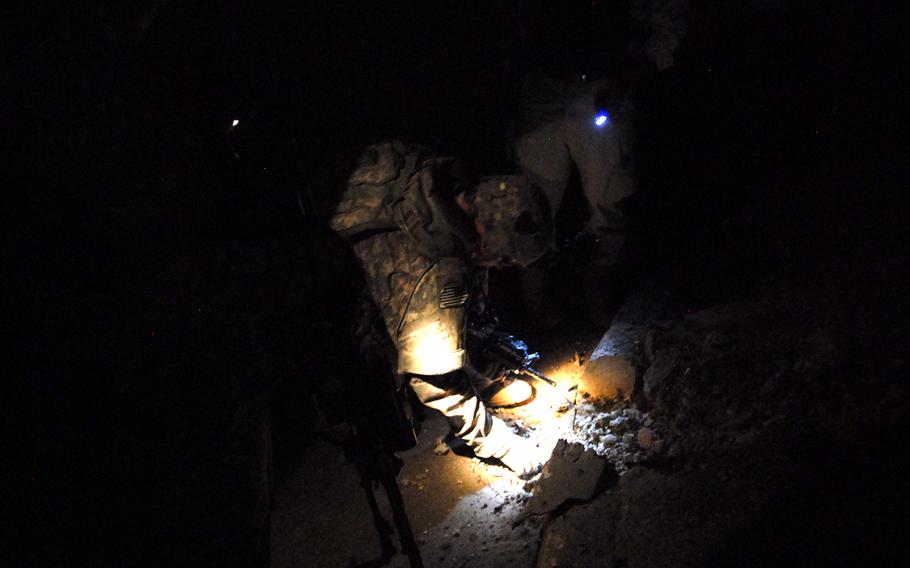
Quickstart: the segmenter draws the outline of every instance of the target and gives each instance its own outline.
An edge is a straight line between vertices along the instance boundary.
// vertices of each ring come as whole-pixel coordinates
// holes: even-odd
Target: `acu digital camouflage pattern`
[[[497,258],[529,261],[543,254],[549,241],[546,210],[518,206],[522,195],[534,194],[529,186],[502,178],[477,189],[462,183],[451,172],[453,161],[433,157],[420,147],[410,147],[394,141],[370,147],[349,180],[347,190],[330,226],[348,240],[365,273],[369,298],[362,298],[363,316],[358,334],[364,354],[377,354],[396,366],[398,378],[406,381],[421,403],[444,414],[455,434],[479,457],[500,459],[517,472],[532,469],[529,449],[511,451],[526,444],[500,419],[490,414],[462,369],[466,363],[465,348],[467,309],[480,303],[471,299],[473,289],[483,289],[472,284],[467,260],[476,260],[478,232],[486,228],[468,215],[480,213],[497,250]],[[503,239],[500,231],[521,230],[515,238]],[[377,323],[381,314],[384,330]],[[497,211],[483,211],[488,205]]]
[[[348,180],[344,194],[330,221],[330,228],[344,237],[348,238],[373,229],[390,229],[399,228],[387,207],[389,199],[386,186],[399,178],[404,164],[404,153],[410,150],[416,154],[415,161],[421,161],[421,154],[427,153],[420,147],[406,147],[395,141],[369,146],[359,158],[357,167]]]
[[[398,351],[399,372],[433,375],[450,372],[463,366],[466,309],[472,287],[468,263],[469,253],[479,251],[480,265],[515,263],[527,264],[545,254],[552,241],[552,225],[544,197],[521,176],[497,176],[484,179],[479,186],[465,191],[447,171],[453,160],[435,158],[428,149],[391,140],[370,147],[362,155],[357,169],[349,178],[346,191],[330,224],[333,230],[349,239],[364,271],[371,300],[381,314],[385,329]],[[419,351],[428,349],[431,344],[437,364],[427,365]],[[475,222],[457,204],[455,194],[459,189]],[[476,229],[483,231],[483,246],[475,249]]]
[[[547,253],[553,247],[553,226],[548,204],[541,191],[523,176],[510,175],[506,176],[491,176],[483,178],[475,190],[468,192],[471,215],[482,234],[478,261],[484,265],[514,265],[527,266]]]
[[[467,264],[463,258],[449,257],[440,260],[420,277],[408,302],[398,333],[398,370],[402,373],[425,375],[442,375],[462,368],[465,363],[465,346],[467,306],[470,296],[470,286]]]
[[[367,280],[367,287],[373,302],[381,313],[385,327],[390,337],[397,341],[397,335],[404,318],[411,294],[421,276],[430,269],[434,261],[421,254],[416,244],[408,235],[401,231],[392,231],[376,234],[353,245],[353,253],[360,261]]]
[[[352,245],[354,254],[360,260],[366,279],[369,296],[382,318],[387,335],[393,342],[398,353],[398,373],[441,374],[462,367],[466,310],[471,286],[467,264],[463,258],[449,257],[437,261],[422,255],[414,241],[403,230],[375,234]],[[451,362],[432,369],[418,365],[416,354],[416,341],[430,331],[416,333],[432,325],[437,329],[437,339],[446,341],[451,347]],[[446,308],[440,307],[443,300],[451,300]],[[367,342],[379,343],[376,337],[368,337]]]
[[[466,213],[457,206],[453,196],[462,182],[454,172],[459,168],[453,159],[436,157],[428,148],[392,140],[370,146],[360,157],[357,167],[348,180],[346,190],[330,222],[331,228],[348,239],[368,232],[400,229],[411,237],[423,255],[433,258],[463,255],[467,249],[473,246],[476,234]]]

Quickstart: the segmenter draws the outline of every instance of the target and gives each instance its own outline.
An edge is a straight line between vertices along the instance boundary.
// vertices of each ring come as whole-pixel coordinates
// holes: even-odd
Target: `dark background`
[[[313,228],[338,193],[357,153],[370,142],[393,136],[417,141],[464,159],[481,174],[508,170],[507,133],[517,107],[521,56],[515,51],[509,3],[332,2],[318,8],[299,2],[121,2],[115,7],[34,5],[11,20],[3,115],[9,178],[4,210],[7,323],[4,335],[16,356],[6,404],[9,440],[24,441],[29,452],[7,464],[32,498],[16,527],[41,540],[50,562],[74,555],[107,564],[136,553],[129,539],[117,539],[127,520],[152,507],[170,481],[179,486],[193,460],[160,460],[145,441],[153,438],[174,456],[203,442],[189,437],[181,448],[178,415],[206,414],[200,403],[224,387],[216,378],[243,355],[227,338],[215,347],[199,334],[181,344],[187,328],[222,325],[227,316],[194,324],[177,314],[162,326],[175,331],[163,346],[153,337],[165,309],[192,311],[198,297],[226,313],[239,303],[247,306],[234,335],[253,329],[267,338],[272,320],[255,315],[282,311],[259,292],[274,270],[285,276],[287,245],[278,246],[264,269],[251,250],[297,239],[313,275],[326,266],[319,256],[333,250]],[[904,202],[907,153],[901,72],[909,63],[896,12],[883,2],[757,2],[693,3],[688,34],[673,68],[643,87],[637,158],[641,185],[632,237],[633,271],[662,273],[694,307],[734,299],[759,299],[773,285],[836,296],[853,320],[855,356],[883,362],[907,349]],[[212,285],[198,282],[213,273],[215,280],[241,281],[220,304],[205,296]],[[269,388],[267,364],[237,380],[237,390]],[[193,396],[167,382],[193,376],[193,368],[208,377]],[[345,299],[317,281],[306,292],[324,306]],[[188,291],[180,308],[164,305],[165,290]],[[182,501],[184,516],[194,516],[205,505]],[[298,192],[309,214],[301,216]]]

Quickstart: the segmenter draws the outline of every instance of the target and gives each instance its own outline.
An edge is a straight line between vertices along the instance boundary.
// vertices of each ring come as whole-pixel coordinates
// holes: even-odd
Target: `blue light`
[[[594,123],[596,127],[600,128],[607,124],[609,119],[607,111],[601,111],[595,115],[594,119]]]

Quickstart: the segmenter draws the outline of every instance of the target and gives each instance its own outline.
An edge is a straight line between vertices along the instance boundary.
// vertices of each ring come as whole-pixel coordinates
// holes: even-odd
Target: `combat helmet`
[[[553,224],[548,202],[540,189],[522,175],[497,175],[482,178],[477,186],[466,193],[470,213],[481,236],[477,257],[479,263],[489,265],[512,265],[527,266],[543,256],[553,247]]]

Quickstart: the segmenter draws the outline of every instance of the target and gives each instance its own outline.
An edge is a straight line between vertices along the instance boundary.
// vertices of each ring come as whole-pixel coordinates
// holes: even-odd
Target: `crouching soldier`
[[[466,328],[469,311],[481,309],[487,268],[508,265],[526,266],[543,256],[552,245],[552,227],[546,199],[521,176],[491,176],[473,184],[460,175],[456,160],[435,156],[428,148],[389,141],[371,146],[362,154],[330,223],[332,228],[349,241],[367,279],[364,320],[379,323],[363,333],[363,349],[375,349],[385,341],[400,378],[407,381],[422,403],[445,414],[455,433],[481,458],[497,458],[517,473],[526,475],[538,470],[544,453],[488,411],[488,406],[526,396],[527,383],[485,379],[471,369],[467,348]],[[385,338],[377,340],[377,329]]]

